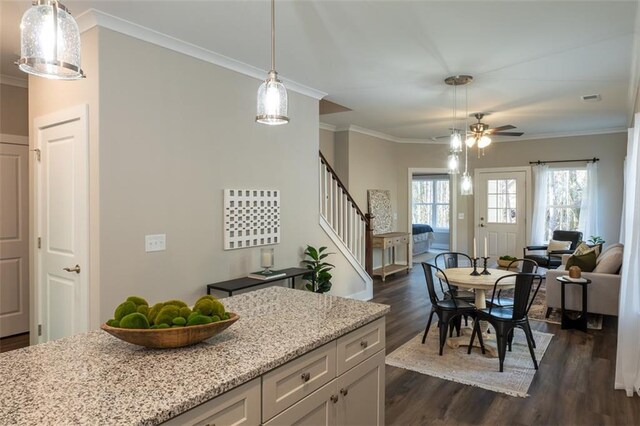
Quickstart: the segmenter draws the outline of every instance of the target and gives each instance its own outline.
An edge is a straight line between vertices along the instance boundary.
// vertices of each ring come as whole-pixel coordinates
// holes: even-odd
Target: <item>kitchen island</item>
[[[240,314],[240,319],[223,333],[199,344],[185,348],[158,350],[144,348],[123,342],[100,330],[0,354],[0,393],[3,399],[0,405],[0,424],[142,424],[147,425],[158,424],[183,414],[184,424],[197,423],[204,414],[190,415],[205,403],[216,409],[216,398],[253,381],[261,396],[261,401],[243,409],[259,413],[257,422],[252,416],[245,424],[273,423],[286,424],[306,400],[308,404],[322,392],[330,396],[334,404],[344,404],[333,414],[326,410],[326,415],[352,418],[345,387],[337,391],[340,381],[374,358],[378,359],[377,384],[382,386],[377,395],[378,413],[384,413],[384,316],[389,310],[388,306],[279,287],[272,287],[224,299],[226,310]],[[282,398],[278,392],[288,392]]]

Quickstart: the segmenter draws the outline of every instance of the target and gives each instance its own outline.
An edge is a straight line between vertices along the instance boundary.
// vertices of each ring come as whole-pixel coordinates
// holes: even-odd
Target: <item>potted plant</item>
[[[304,253],[307,258],[302,261],[306,266],[309,272],[303,275],[303,279],[310,281],[306,285],[306,289],[318,293],[328,292],[331,288],[332,284],[331,281],[332,275],[329,271],[335,267],[331,264],[326,262],[323,260],[333,253],[325,253],[326,247],[321,247],[317,249],[315,247],[308,245]]]
[[[594,245],[601,245],[605,243],[605,241],[599,236],[591,236],[588,241],[589,244]]]

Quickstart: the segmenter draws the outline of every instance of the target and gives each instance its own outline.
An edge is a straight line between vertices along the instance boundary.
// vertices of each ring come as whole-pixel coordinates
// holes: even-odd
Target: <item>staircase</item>
[[[370,216],[362,212],[325,158],[320,151],[319,156],[320,214],[320,225],[325,231],[363,279],[369,285],[373,283],[370,274],[372,270],[372,260],[371,239],[372,233]]]

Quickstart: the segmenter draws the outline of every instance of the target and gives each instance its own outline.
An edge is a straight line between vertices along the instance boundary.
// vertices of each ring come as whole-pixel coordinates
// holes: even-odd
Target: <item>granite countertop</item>
[[[0,424],[119,424],[158,424],[252,379],[313,349],[388,313],[388,306],[279,287],[272,287],[223,299],[227,310],[238,313],[241,318],[223,333],[197,345],[178,349],[153,350],[126,343],[100,330],[0,354]]]

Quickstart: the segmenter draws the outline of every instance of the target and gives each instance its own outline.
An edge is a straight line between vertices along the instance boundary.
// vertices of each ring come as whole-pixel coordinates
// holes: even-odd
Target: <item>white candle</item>
[[[269,268],[273,266],[273,250],[271,249],[265,249],[261,250],[261,266],[264,268]]]
[[[488,257],[487,242],[487,237],[485,237],[484,240],[484,257]]]
[[[476,249],[477,243],[476,244],[476,239],[474,236],[473,243],[473,258],[476,258]]]

